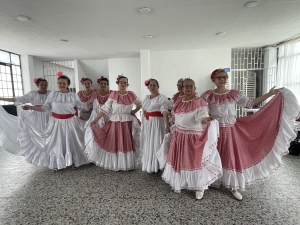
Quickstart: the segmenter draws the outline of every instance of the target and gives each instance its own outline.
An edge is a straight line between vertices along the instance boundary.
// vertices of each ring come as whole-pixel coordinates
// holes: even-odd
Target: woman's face
[[[108,85],[107,81],[103,80],[101,81],[100,81],[98,85],[99,85],[99,90],[103,91],[107,91],[108,89]]]
[[[66,79],[59,79],[58,82],[58,87],[59,91],[64,92],[66,92],[68,87],[69,87],[69,85]]]
[[[38,85],[38,91],[42,91],[43,92],[47,91],[48,83],[45,81],[40,81]]]
[[[86,80],[83,82],[83,86],[86,88],[84,89],[90,89],[92,87],[92,83],[88,80]]]
[[[228,76],[226,72],[222,72],[218,73],[213,79],[214,84],[215,83],[217,87],[224,87],[226,84],[228,80]]]
[[[191,80],[188,80],[184,81],[183,87],[183,91],[184,95],[189,96],[191,96],[195,94],[196,86],[195,88],[195,83]]]
[[[156,82],[157,81],[151,80],[148,86],[149,91],[153,94],[157,94],[158,92],[159,87],[158,86]]]
[[[120,90],[124,91],[124,89],[125,91],[128,85],[128,80],[125,78],[121,78],[119,81],[118,85],[119,89]]]

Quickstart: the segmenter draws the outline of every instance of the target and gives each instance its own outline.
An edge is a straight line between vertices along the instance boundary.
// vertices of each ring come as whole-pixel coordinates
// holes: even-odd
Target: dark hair
[[[195,81],[190,78],[187,78],[183,80],[182,84],[184,85],[185,81],[192,81],[194,84],[195,86]]]
[[[120,75],[122,76],[118,76],[117,79],[116,83],[119,84],[119,80],[123,78],[126,78],[128,83],[128,78],[124,76]]]
[[[38,85],[39,87],[40,82],[44,82],[43,81],[47,83],[48,85],[48,81],[47,80],[42,78],[38,78],[35,83],[37,87]]]
[[[103,78],[97,80],[97,82],[99,85],[101,81],[106,81],[109,86],[109,80],[107,78],[103,77]]]
[[[60,77],[59,75],[58,80],[63,79],[67,80],[67,82],[70,86],[71,82],[70,79],[68,79],[70,78],[64,75],[61,76]]]
[[[159,84],[157,80],[152,78],[150,79],[149,80],[147,87],[149,87],[151,81],[155,81],[158,87],[159,87]]]
[[[86,80],[87,82],[87,80],[91,82],[92,85],[92,80],[89,78],[82,78],[80,82],[83,84]]]

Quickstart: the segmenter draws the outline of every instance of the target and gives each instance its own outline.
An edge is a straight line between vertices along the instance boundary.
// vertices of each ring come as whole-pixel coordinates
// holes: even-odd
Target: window
[[[6,98],[10,98],[23,95],[23,90],[22,75],[21,70],[20,55],[5,51],[1,50],[0,51],[0,96]],[[0,105],[5,105],[12,104],[12,103],[0,101]]]
[[[277,83],[276,87],[284,87],[289,89],[295,94],[297,98],[299,103],[300,103],[300,39],[283,45],[279,47],[278,52],[278,60]]]

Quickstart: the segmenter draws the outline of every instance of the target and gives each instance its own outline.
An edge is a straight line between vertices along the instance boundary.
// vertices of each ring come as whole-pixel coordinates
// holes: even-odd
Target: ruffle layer
[[[175,114],[185,114],[191,112],[193,112],[198,109],[204,108],[208,108],[208,106],[204,99],[199,96],[201,95],[197,94],[194,99],[193,99],[189,101],[176,101],[174,105],[173,110]]]
[[[177,172],[175,171],[172,159],[166,164],[162,177],[172,188],[175,192],[179,192],[183,189],[200,190],[204,190],[208,188],[208,186],[222,176],[222,169],[220,157],[218,152],[216,148],[217,144],[218,132],[218,121],[212,121],[208,129],[208,138],[204,146],[202,155],[201,164],[201,168],[196,168],[187,170],[181,169]],[[164,142],[157,155],[160,163],[161,169],[166,162],[169,149],[168,143],[171,135],[166,135]]]
[[[208,102],[210,102],[214,104],[225,104],[233,102],[235,102],[242,96],[242,92],[237,90],[232,90],[228,91],[228,93],[221,94],[217,94],[212,91],[213,90],[209,90],[205,92],[200,96],[203,98]]]
[[[30,121],[23,115],[19,121],[19,126],[20,132],[19,134],[20,150],[19,154],[26,157],[27,162],[40,166],[45,166],[51,169],[62,169],[74,164],[76,167],[88,163],[83,153],[84,148],[83,143],[84,132],[79,119],[75,116],[69,119],[58,119],[51,117],[48,124],[47,128],[44,132],[40,133]]]
[[[86,102],[92,99],[98,98],[97,97],[97,92],[99,91],[95,90],[94,90],[91,95],[87,96],[83,94],[83,91],[79,91],[77,94],[79,98],[82,102]]]
[[[101,105],[105,104],[105,103],[107,100],[112,91],[110,90],[108,94],[105,96],[101,96],[97,91],[97,99],[99,104]]]
[[[288,149],[291,141],[296,137],[295,126],[294,121],[300,110],[300,107],[295,96],[291,91],[287,89],[282,89],[282,93],[284,104],[283,112],[281,117],[279,130],[272,148],[266,156],[259,162],[253,166],[243,170],[244,171],[239,172],[232,170],[223,169],[223,176],[211,186],[219,187],[222,183],[227,188],[239,189],[244,192],[246,185],[252,184],[270,177],[282,164],[282,156],[288,154]]]
[[[116,91],[112,91],[110,95],[109,94],[109,98],[115,100],[118,104],[129,105],[133,104],[137,98],[137,96],[132,91],[128,91],[126,94],[122,95],[120,94]]]
[[[85,133],[85,150],[84,152],[88,161],[93,162],[98,166],[103,167],[107,169],[115,171],[122,170],[131,170],[135,168],[140,162],[140,135],[141,129],[139,124],[137,120],[133,117],[131,125],[132,127],[132,137],[135,145],[135,149],[124,153],[123,152],[111,153],[111,152],[101,148],[95,141],[95,139],[92,127],[88,126]]]

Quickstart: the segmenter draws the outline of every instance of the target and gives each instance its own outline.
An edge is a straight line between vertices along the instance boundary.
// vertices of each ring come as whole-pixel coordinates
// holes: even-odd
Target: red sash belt
[[[52,112],[52,116],[55,118],[60,119],[68,119],[73,117],[75,115],[73,114],[59,114]]]
[[[145,118],[146,116],[146,118],[148,121],[150,116],[153,117],[163,117],[163,114],[161,112],[157,111],[153,112],[147,112]]]

